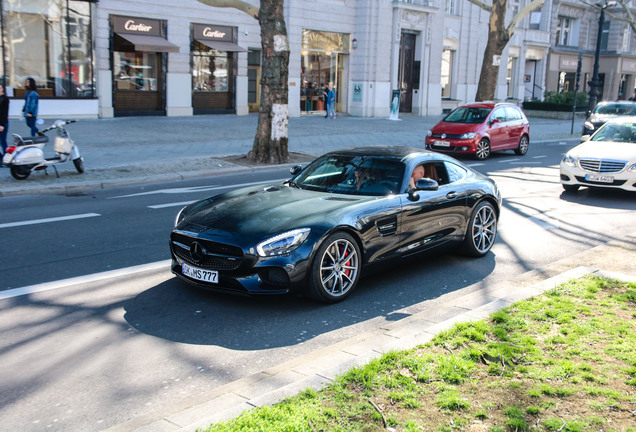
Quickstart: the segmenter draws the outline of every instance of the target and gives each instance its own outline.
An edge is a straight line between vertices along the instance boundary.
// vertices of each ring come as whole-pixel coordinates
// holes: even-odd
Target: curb
[[[612,271],[599,270],[595,267],[580,265],[589,256],[602,256],[612,262],[612,253],[636,254],[636,247],[634,243],[609,242],[544,267],[521,274],[513,279],[498,282],[486,291],[476,291],[468,287],[426,302],[431,304],[426,309],[397,321],[388,321],[378,329],[367,332],[307,354],[220,387],[213,391],[190,398],[168,408],[161,409],[108,428],[105,432],[148,432],[152,431],[179,432],[190,432],[198,428],[207,428],[210,424],[231,419],[252,408],[275,404],[308,388],[318,390],[328,385],[339,375],[354,367],[363,365],[389,351],[409,349],[429,341],[439,332],[459,322],[485,319],[493,312],[522,300],[541,294],[569,280],[592,274],[624,280],[636,283],[636,268],[633,275]],[[545,279],[537,280],[551,274],[555,274]]]

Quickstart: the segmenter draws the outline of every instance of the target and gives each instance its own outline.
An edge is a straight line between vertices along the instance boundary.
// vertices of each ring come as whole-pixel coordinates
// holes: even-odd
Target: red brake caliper
[[[351,271],[350,269],[346,269],[345,272],[346,275],[349,276]],[[350,260],[347,260],[344,265],[347,266],[351,265],[350,264]],[[344,252],[344,256],[345,258],[349,255],[347,251],[345,250]]]

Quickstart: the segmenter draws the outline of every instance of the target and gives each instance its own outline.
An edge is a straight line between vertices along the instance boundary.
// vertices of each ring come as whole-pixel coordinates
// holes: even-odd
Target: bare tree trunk
[[[268,164],[286,163],[289,159],[288,146],[288,81],[289,47],[283,11],[284,0],[261,0],[258,18],[261,30],[262,58],[261,81],[261,97],[258,126],[252,149],[248,154],[248,158],[259,163]]]
[[[495,91],[499,69],[499,64],[495,65],[495,56],[501,56],[502,52],[509,40],[510,36],[504,24],[504,20],[506,15],[507,0],[493,0],[492,8],[490,14],[489,28],[487,45],[484,54],[479,82],[475,101],[488,101],[494,99]]]

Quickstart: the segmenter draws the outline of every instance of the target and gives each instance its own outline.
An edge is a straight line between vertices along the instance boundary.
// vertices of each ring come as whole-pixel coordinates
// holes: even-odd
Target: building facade
[[[599,33],[599,10],[588,6],[580,2],[571,0],[565,1],[554,1],[552,20],[552,41],[549,55],[546,85],[548,89],[557,92],[574,91],[576,87],[576,75],[579,53],[581,57],[581,75],[579,81],[579,90],[588,93],[590,89],[588,83],[592,78],[597,41]],[[598,100],[617,100],[630,98],[636,86],[636,34],[632,31],[628,22],[618,19],[627,15],[620,6],[606,8],[604,23],[600,31],[601,36],[599,66],[599,78],[602,84]],[[636,6],[632,3],[632,9]]]
[[[192,0],[177,3],[159,0],[2,0],[2,71],[9,96],[23,98],[25,77],[34,77],[40,88],[40,116],[110,117],[136,115],[184,116],[214,113],[246,114],[258,110],[261,48],[258,21],[236,9],[211,7]],[[354,116],[389,117],[392,101],[399,101],[399,112],[433,116],[474,100],[487,36],[489,13],[465,0],[295,0],[284,3],[290,53],[289,76],[289,112],[291,117],[324,112],[324,85],[332,85],[336,94],[336,111]],[[588,36],[595,32],[593,18],[599,14],[572,2],[546,1],[544,7],[524,18],[500,58],[495,96],[499,100],[541,99],[545,90],[568,89],[573,55],[576,59],[575,40],[585,41],[584,70],[591,75],[590,53],[595,44]],[[603,66],[609,96],[623,82],[622,93],[633,87],[636,70],[633,35],[611,23]],[[581,20],[576,32],[563,36],[567,24],[562,17]],[[509,0],[508,20],[527,3],[522,0]],[[22,103],[11,103],[11,116],[19,116]]]

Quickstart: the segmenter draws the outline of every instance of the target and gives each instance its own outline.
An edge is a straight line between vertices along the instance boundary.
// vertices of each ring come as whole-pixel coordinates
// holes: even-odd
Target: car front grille
[[[199,238],[195,238],[175,232],[173,232],[171,240],[171,247],[174,254],[179,258],[189,264],[199,267],[214,270],[236,270],[240,265],[243,258],[243,252],[241,248],[234,246]],[[201,248],[198,252],[197,259],[193,258],[192,246],[195,242],[199,244]]]
[[[622,161],[602,159],[580,159],[579,163],[582,169],[586,171],[598,173],[616,173],[621,171],[626,167],[626,162]]]
[[[461,134],[447,134],[433,133],[432,132],[431,137],[435,138],[446,139],[459,139],[461,138]],[[441,136],[444,135],[444,137]]]

